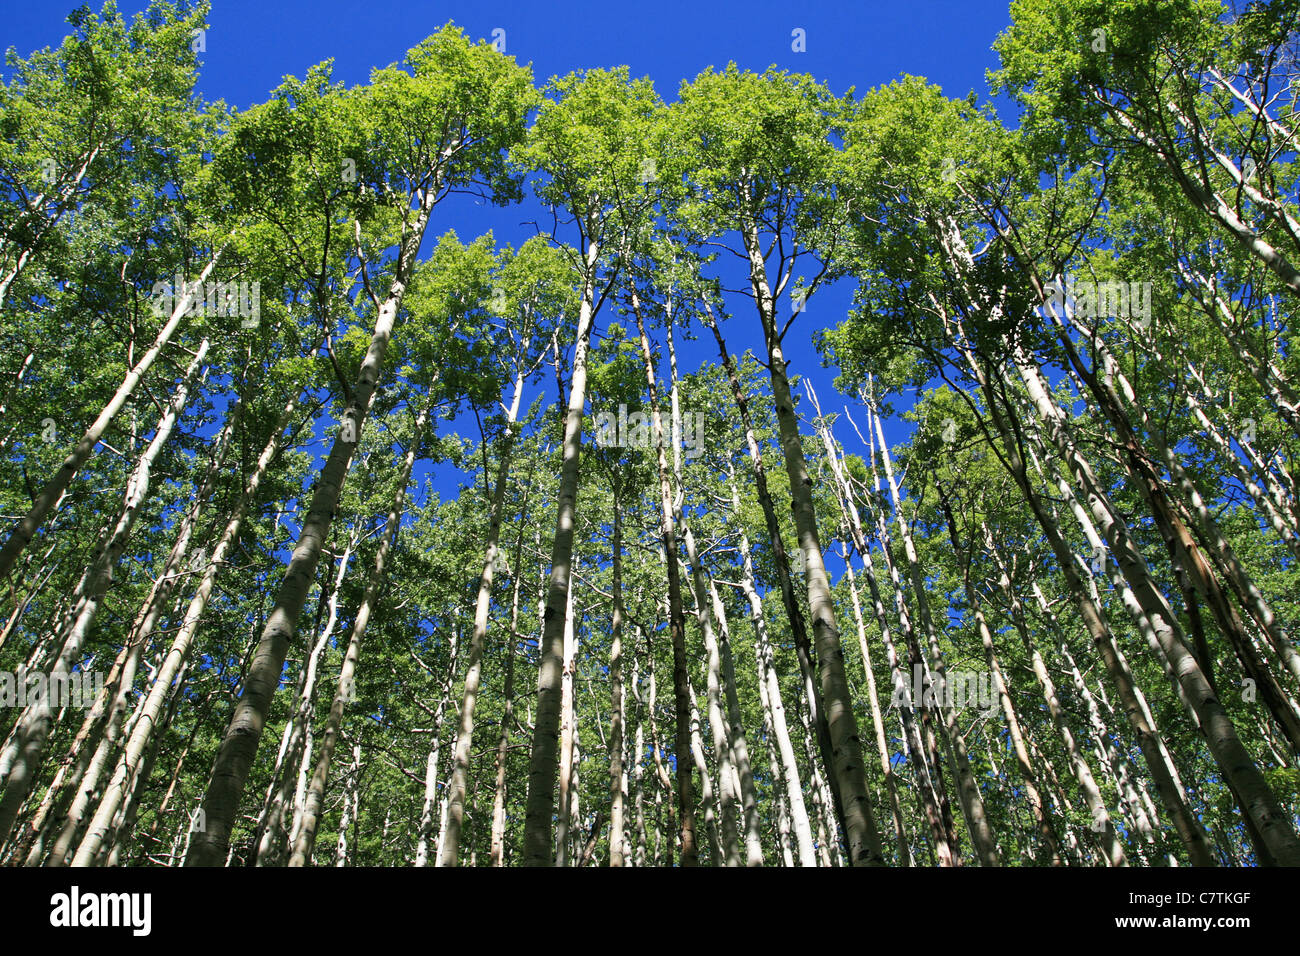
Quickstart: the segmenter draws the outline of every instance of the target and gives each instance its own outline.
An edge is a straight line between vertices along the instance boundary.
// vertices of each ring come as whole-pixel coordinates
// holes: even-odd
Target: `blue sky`
[[[650,75],[666,99],[671,99],[679,82],[710,65],[721,66],[734,59],[742,68],[760,70],[771,64],[817,75],[839,93],[851,85],[863,90],[906,72],[925,76],[956,97],[984,86],[984,70],[995,64],[989,45],[1007,22],[1007,0],[917,0],[796,4],[787,2],[619,3],[572,0],[568,2],[427,2],[311,0],[214,0],[200,86],[207,95],[243,108],[264,98],[286,73],[301,75],[309,65],[333,57],[338,78],[350,84],[365,81],[371,67],[400,61],[405,51],[451,19],[475,37],[489,38],[495,28],[506,30],[506,52],[532,65],[539,79],[583,67],[629,65],[634,75]],[[64,0],[9,5],[0,28],[0,47],[15,46],[21,54],[58,41],[67,33],[65,17],[77,4]],[[806,53],[791,51],[791,31],[806,30]],[[145,9],[143,0],[123,0],[118,7],[128,15]]]
[[[755,2],[630,4],[579,0],[558,4],[531,2],[430,2],[311,0],[213,0],[198,87],[205,97],[243,108],[264,100],[286,74],[301,76],[314,63],[333,58],[336,78],[350,85],[365,82],[372,68],[400,61],[407,50],[451,19],[475,38],[492,39],[495,30],[505,30],[506,53],[532,65],[537,83],[578,68],[628,65],[634,76],[649,75],[665,100],[674,100],[680,81],[732,61],[759,72],[770,65],[815,75],[839,94],[854,86],[860,93],[908,73],[926,77],[954,97],[985,91],[985,71],[997,65],[990,45],[1008,22],[1007,0],[932,0],[806,4]],[[838,325],[848,308],[851,288],[846,281],[811,300],[784,343],[793,373],[810,376],[828,412],[843,405],[832,385],[835,370],[823,369],[810,341],[817,328]],[[500,209],[454,198],[436,211],[425,250],[450,228],[466,241],[492,228],[497,240],[518,246],[533,230],[530,221],[546,221],[536,202]],[[11,5],[0,27],[0,45],[25,55],[39,47],[57,44],[69,29],[64,19],[75,5],[69,0]],[[726,333],[732,351],[761,350],[761,341],[751,307],[735,301]],[[680,344],[683,372],[717,358],[707,332],[699,341]],[[146,8],[146,0],[121,0],[120,8],[128,17]],[[891,443],[904,439],[909,427],[895,419],[888,430]],[[847,426],[837,435],[850,451],[859,451],[857,438]],[[443,495],[454,492],[454,478],[434,482]],[[803,30],[805,52],[793,50],[795,30]],[[461,434],[475,434],[471,420]]]

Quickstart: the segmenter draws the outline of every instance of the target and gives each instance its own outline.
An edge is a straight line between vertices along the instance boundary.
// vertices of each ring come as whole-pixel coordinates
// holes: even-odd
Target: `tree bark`
[[[237,707],[219,749],[204,799],[207,829],[190,843],[186,866],[220,866],[226,855],[237,809],[260,739],[291,641],[342,492],[343,485],[376,394],[390,338],[437,192],[431,189],[419,197],[419,211],[413,224],[404,229],[397,261],[387,296],[377,311],[376,325],[329,455],[320,472],[298,540],[260,639]]]
[[[82,466],[89,458],[110,424],[127,401],[178,329],[193,303],[193,291],[188,286],[167,321],[157,334],[153,344],[132,367],[115,393],[69,454],[60,468],[40,492],[27,513],[19,522],[0,549],[0,580],[4,579]],[[204,283],[215,266],[222,251],[218,248],[201,272],[197,283]]]

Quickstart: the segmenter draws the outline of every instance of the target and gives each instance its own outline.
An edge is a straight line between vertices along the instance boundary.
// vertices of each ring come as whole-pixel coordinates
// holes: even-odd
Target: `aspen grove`
[[[834,91],[812,74],[712,65],[668,91],[620,66],[539,79],[503,45],[447,24],[357,86],[336,81],[331,62],[304,66],[246,110],[198,94],[206,4],[155,0],[140,16],[79,8],[61,45],[10,58],[0,90],[0,863],[12,866],[1300,866],[1300,367],[1289,325],[1300,306],[1300,5],[1293,0],[1013,0],[986,91],[960,99],[911,74],[867,91]],[[509,243],[487,228],[458,236],[446,210],[496,206],[527,220]]]

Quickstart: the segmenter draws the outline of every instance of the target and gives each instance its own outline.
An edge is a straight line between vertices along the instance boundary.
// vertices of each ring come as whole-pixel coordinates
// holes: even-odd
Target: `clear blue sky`
[[[666,99],[671,99],[681,78],[694,77],[702,68],[735,60],[741,67],[760,70],[771,64],[817,75],[838,92],[852,85],[864,90],[906,72],[925,76],[956,97],[984,86],[984,69],[995,65],[989,44],[1007,22],[1007,0],[907,0],[797,4],[789,2],[666,2],[646,3],[575,0],[567,2],[424,2],[313,0],[214,0],[200,83],[205,94],[244,107],[263,99],[287,72],[300,76],[308,65],[333,57],[338,78],[350,84],[365,81],[371,67],[400,61],[405,51],[451,19],[473,36],[488,38],[495,27],[506,30],[507,52],[532,65],[539,79],[583,67],[629,65],[634,75],[650,75]],[[0,29],[0,47],[15,46],[21,54],[58,41],[67,33],[65,17],[77,4],[64,0],[8,4]],[[791,30],[806,30],[807,52],[791,52]],[[124,0],[118,6],[128,16],[146,8],[143,0]]]
[[[734,59],[740,67],[760,71],[770,65],[815,75],[839,94],[854,86],[860,93],[907,73],[926,77],[955,98],[976,90],[984,98],[986,70],[997,65],[990,45],[1008,21],[1007,0],[910,0],[797,4],[786,2],[679,2],[633,3],[587,0],[564,2],[429,2],[313,0],[214,0],[198,86],[204,95],[243,108],[264,100],[285,74],[301,75],[314,63],[333,58],[336,78],[350,85],[367,81],[370,69],[400,61],[407,50],[451,19],[475,38],[491,38],[495,29],[505,30],[506,52],[531,65],[539,85],[551,76],[586,67],[629,66],[634,76],[649,75],[665,100],[675,99],[679,82]],[[823,370],[810,342],[814,330],[841,322],[850,298],[847,282],[811,300],[785,342],[793,372],[811,377],[828,412],[841,406],[832,385],[833,370]],[[535,203],[501,209],[461,201],[441,206],[425,246],[452,227],[465,242],[492,228],[498,241],[517,245],[532,232],[530,220],[543,220]],[[9,4],[0,26],[0,45],[25,55],[40,47],[57,44],[69,30],[64,18],[76,5],[69,0]],[[735,303],[727,335],[733,352],[762,346],[752,316]],[[715,356],[710,339],[683,347],[684,372]],[[128,18],[146,7],[146,0],[122,0],[119,7]],[[792,50],[792,31],[804,30],[806,52]],[[906,426],[895,421],[890,429],[891,443],[906,436]],[[838,436],[852,452],[859,443],[849,428]]]

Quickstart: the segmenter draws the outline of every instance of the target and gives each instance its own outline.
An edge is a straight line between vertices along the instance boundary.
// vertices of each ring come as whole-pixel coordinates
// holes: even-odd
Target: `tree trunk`
[[[872,406],[869,412],[898,526],[922,629],[929,645],[931,676],[935,683],[940,701],[941,728],[946,731],[945,745],[951,749],[959,793],[968,829],[981,864],[985,866],[999,866],[999,856],[996,841],[989,824],[980,792],[970,767],[965,748],[964,739],[956,720],[956,708],[951,706],[952,698],[931,612],[924,578],[911,532],[902,512],[901,500],[880,418]]]
[[[498,559],[498,546],[505,489],[511,463],[516,426],[524,382],[524,375],[521,369],[515,377],[512,401],[507,413],[506,428],[496,481],[491,497],[488,532],[477,598],[473,634],[470,645],[451,778],[448,789],[448,822],[443,838],[442,866],[455,866],[459,855],[466,786],[474,725],[474,711],[477,701],[481,679],[482,658],[487,637],[493,580]]]
[[[616,481],[613,492],[612,567],[612,594],[613,602],[609,672],[611,701],[610,732],[608,743],[610,786],[610,867],[624,867],[624,790],[626,773],[624,765],[624,698],[622,682],[623,595],[622,586],[622,526],[621,485]]]
[[[0,580],[4,579],[82,466],[91,455],[108,427],[167,345],[189,311],[193,301],[193,289],[188,287],[176,304],[168,320],[158,333],[153,344],[132,367],[115,393],[69,454],[60,468],[37,496],[28,512],[19,522],[0,549]],[[198,284],[204,283],[218,261],[222,250],[217,250],[199,275]]]
[[[791,823],[800,866],[813,867],[817,865],[810,821],[804,798],[804,792],[788,727],[778,679],[772,661],[772,653],[760,596],[756,589],[748,539],[741,530],[739,543],[743,567],[742,588],[748,601],[755,630],[755,646],[760,693],[768,723],[777,743],[776,749],[780,757],[783,786],[790,810]],[[739,511],[739,495],[733,482],[732,487],[733,511]]]
[[[694,702],[688,688],[684,616],[677,545],[676,512],[666,458],[666,444],[659,404],[652,353],[637,297],[633,294],[632,299],[651,408],[652,436],[656,451],[656,462],[660,493],[660,535],[667,580],[669,623],[673,652],[674,694],[676,723],[674,748],[678,789],[678,815],[681,845],[681,866],[688,867],[697,863],[693,785],[689,763],[682,756],[691,751],[691,712]],[[703,772],[702,788],[707,785],[707,771]]]
[[[116,754],[140,657],[144,653],[183,573],[181,568],[190,552],[191,539],[202,510],[212,494],[244,407],[242,399],[229,416],[214,446],[207,471],[180,523],[172,546],[162,568],[136,618],[106,684],[104,696],[85,719],[59,773],[76,761],[54,815],[64,820],[51,850],[48,865],[62,866],[80,834],[85,815],[98,792],[103,773]],[[35,841],[26,865],[36,865],[42,856],[42,840]],[[46,799],[51,806],[59,786],[53,783]],[[195,553],[195,560],[205,556],[202,550]],[[38,827],[40,821],[34,820],[31,826]]]
[[[339,501],[350,464],[361,439],[363,426],[374,400],[395,321],[436,196],[436,188],[420,196],[419,211],[413,226],[403,234],[394,274],[386,298],[378,310],[374,331],[327,461],[320,471],[305,521],[246,678],[243,693],[218,751],[204,801],[207,827],[191,844],[185,865],[220,866],[226,854],[237,809],[303,605]]]
[[[58,638],[60,650],[48,676],[51,682],[65,682],[80,659],[82,648],[112,580],[113,573],[129,542],[132,531],[150,491],[152,467],[166,444],[187,403],[189,395],[210,348],[206,338],[201,344],[157,427],[154,438],[140,458],[128,484],[117,523],[103,548],[96,553],[87,572],[85,594],[73,622]],[[50,699],[56,687],[51,686],[46,694],[30,705],[20,718],[16,740],[19,749],[8,775],[0,805],[0,845],[7,841],[19,811],[34,783],[45,753],[49,733],[55,714]]]
[[[1119,521],[1090,469],[1064,432],[1063,414],[1044,389],[1037,372],[1020,356],[1016,366],[1047,427],[1048,433],[1081,485],[1087,489],[1090,507],[1123,571],[1147,611],[1158,643],[1170,662],[1201,723],[1209,747],[1224,775],[1225,782],[1242,796],[1243,807],[1271,855],[1281,865],[1300,865],[1300,840],[1259,768],[1244,748],[1226,712],[1215,695],[1203,671],[1178,632],[1177,623],[1150,579],[1144,560]]]
[[[532,740],[525,819],[524,846],[525,866],[548,866],[553,865],[553,823],[557,775],[565,609],[568,598],[580,464],[580,446],[586,395],[588,346],[595,313],[595,271],[600,247],[593,240],[586,250],[581,304],[576,332],[571,385],[566,415],[555,534],[552,549],[551,572],[541,640],[537,709]]]
[[[555,859],[555,866],[569,866],[569,844],[571,817],[572,776],[574,757],[575,677],[577,646],[573,584],[572,577],[565,607],[564,650],[561,697],[560,751]],[[574,555],[573,566],[578,566],[578,559]]]
[[[136,721],[110,781],[74,857],[73,866],[92,865],[109,837],[112,822],[124,799],[132,776],[142,776],[140,761],[154,736],[160,714],[171,691],[171,686],[187,659],[192,642],[215,585],[216,577],[237,537],[262,481],[279,450],[284,432],[298,406],[296,395],[283,408],[220,537],[214,546],[196,591],[188,606],[181,625],[154,678],[140,719]]]
[[[812,483],[804,455],[782,347],[775,322],[775,304],[767,282],[765,265],[756,230],[751,224],[745,232],[751,280],[762,323],[781,442],[789,481],[796,528],[803,561],[821,681],[821,696],[825,709],[831,745],[831,763],[827,768],[842,824],[851,865],[884,865],[878,830],[872,817],[859,734],[843,660],[843,652],[834,613],[811,492]]]
[[[429,846],[434,827],[433,819],[437,800],[438,769],[444,720],[443,715],[458,666],[459,630],[458,624],[450,634],[448,653],[449,657],[448,668],[434,713],[434,725],[431,729],[432,743],[426,762],[423,804],[419,823],[415,867],[426,867],[429,859]]]
[[[375,563],[353,623],[339,678],[326,721],[320,749],[302,804],[301,821],[296,825],[289,867],[305,866],[311,859],[330,766],[340,733],[345,705],[355,699],[355,681],[362,641],[386,578],[387,563],[398,534],[411,473],[422,443],[430,414],[426,407],[417,416],[410,441],[397,482],[393,504],[387,517],[383,536],[376,553]],[[354,760],[359,751],[359,743],[354,750]]]
[[[805,698],[810,709],[822,765],[829,768],[834,764],[832,742],[820,685],[816,679],[816,669],[802,609],[796,592],[775,506],[768,486],[764,461],[750,413],[747,397],[711,306],[704,300],[704,320],[713,333],[745,434],[746,444],[755,480],[755,489],[762,510],[782,600],[791,631]],[[843,817],[837,808],[837,816]]]
[[[962,568],[963,587],[980,636],[985,659],[1007,728],[1028,803],[1046,855],[1053,866],[1060,866],[1062,862],[1055,832],[1042,796],[1039,782],[1025,744],[1022,729],[996,653],[992,634],[988,626],[978,594],[971,581],[970,563],[967,559]],[[955,516],[945,498],[940,505],[946,517],[955,555],[961,555],[962,547]]]

